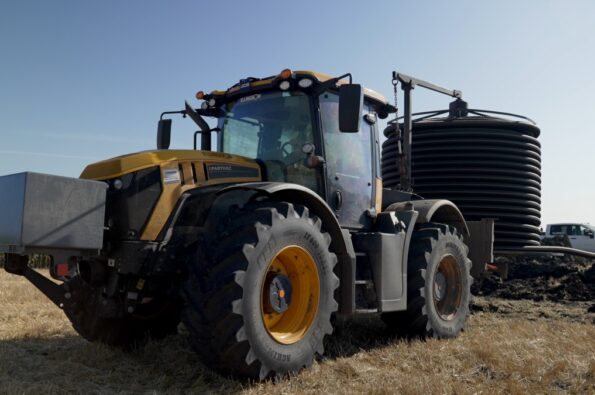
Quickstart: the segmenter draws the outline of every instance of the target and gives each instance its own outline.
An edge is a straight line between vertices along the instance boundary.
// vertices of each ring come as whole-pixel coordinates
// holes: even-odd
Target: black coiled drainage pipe
[[[528,123],[478,114],[479,116],[428,118],[413,122],[412,133],[412,176],[414,192],[427,199],[447,199],[453,201],[461,210],[466,220],[476,221],[486,218],[495,219],[495,237],[494,250],[540,245],[541,173],[541,146],[537,139],[540,133],[539,128]],[[397,163],[397,142],[395,123],[387,127],[384,133],[387,138],[382,147],[382,171],[384,187],[398,189],[400,180]]]

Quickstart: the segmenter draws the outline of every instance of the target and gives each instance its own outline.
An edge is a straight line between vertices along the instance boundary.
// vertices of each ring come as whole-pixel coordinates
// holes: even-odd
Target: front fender
[[[275,182],[255,182],[253,183],[244,183],[230,186],[222,189],[216,194],[221,195],[234,191],[243,190],[257,192],[253,197],[265,195],[278,200],[305,206],[314,214],[322,220],[324,230],[331,236],[331,247],[337,256],[338,260],[341,295],[339,302],[339,313],[350,314],[355,311],[355,253],[350,235],[347,230],[342,230],[333,211],[323,199],[310,189],[298,184]]]

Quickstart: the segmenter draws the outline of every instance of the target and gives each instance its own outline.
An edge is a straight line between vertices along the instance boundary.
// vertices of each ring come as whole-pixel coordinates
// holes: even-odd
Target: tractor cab
[[[380,210],[381,190],[377,119],[386,117],[391,110],[386,99],[374,91],[346,82],[347,75],[335,78],[319,73],[285,69],[279,75],[261,79],[249,78],[242,80],[225,91],[214,91],[209,94],[199,91],[195,97],[202,101],[200,108],[196,110],[187,105],[184,115],[189,115],[203,130],[196,133],[202,135],[202,149],[210,149],[210,135],[212,131],[218,132],[217,151],[254,159],[261,165],[263,177],[266,181],[300,184],[314,191],[324,199],[334,211],[342,227],[356,229],[367,228],[373,215]],[[217,118],[217,128],[205,128],[201,116]]]

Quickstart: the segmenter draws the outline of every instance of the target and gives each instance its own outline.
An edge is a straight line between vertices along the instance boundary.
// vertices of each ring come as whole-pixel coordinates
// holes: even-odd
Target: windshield
[[[243,97],[236,101],[228,103],[222,107],[225,115],[219,119],[219,127],[221,131],[221,151],[261,160],[265,163],[269,180],[273,181],[294,182],[316,190],[318,185],[315,171],[304,166],[304,160],[306,156],[301,150],[304,143],[313,143],[313,122],[311,110],[310,97],[300,92],[270,92],[272,93],[255,94]]]

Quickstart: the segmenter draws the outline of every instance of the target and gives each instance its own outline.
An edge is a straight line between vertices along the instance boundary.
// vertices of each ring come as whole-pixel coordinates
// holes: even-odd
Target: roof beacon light
[[[279,88],[284,91],[288,90],[290,87],[290,82],[286,80],[284,80],[279,84]]]
[[[195,96],[197,100],[203,100],[205,96],[204,92],[202,91],[198,91]]]
[[[302,88],[308,88],[312,86],[313,82],[313,80],[309,78],[304,78],[299,80],[298,85]]]
[[[292,73],[291,69],[285,69],[279,74],[279,78],[286,80],[287,79],[291,78],[293,73]]]

